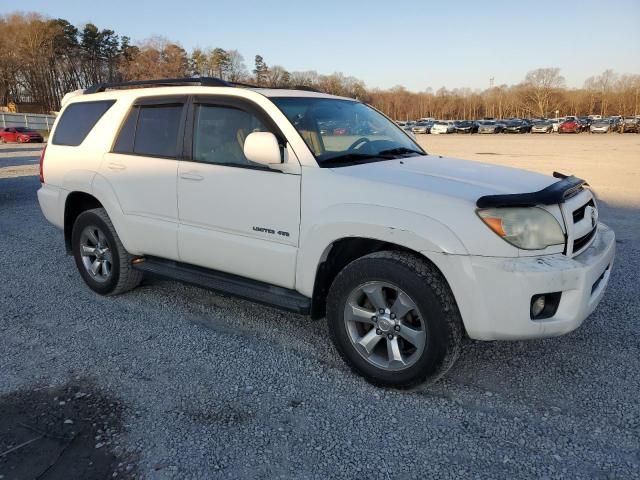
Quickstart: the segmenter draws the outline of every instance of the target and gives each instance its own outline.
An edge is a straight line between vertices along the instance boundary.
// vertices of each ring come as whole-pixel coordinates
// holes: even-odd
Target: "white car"
[[[408,135],[376,110],[355,100],[301,90],[246,88],[215,79],[203,78],[99,85],[66,97],[40,162],[39,202],[45,217],[63,231],[64,243],[87,287],[102,295],[116,295],[137,287],[145,271],[317,318],[328,318],[327,336],[348,364],[375,384],[402,387],[440,378],[453,364],[461,351],[463,334],[478,340],[528,339],[561,335],[577,328],[602,300],[610,275],[615,251],[615,235],[598,217],[597,202],[585,182],[572,176],[557,178],[520,170],[429,155]],[[318,125],[336,125],[322,134]]]
[[[453,121],[435,121],[431,129],[431,134],[447,134],[454,133],[455,129]]]

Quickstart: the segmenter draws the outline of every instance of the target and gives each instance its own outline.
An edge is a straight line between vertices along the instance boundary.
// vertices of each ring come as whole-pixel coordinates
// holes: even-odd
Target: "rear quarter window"
[[[104,101],[81,102],[71,104],[64,110],[55,131],[52,142],[54,145],[77,146],[81,144],[98,121],[115,102],[115,100],[102,100]]]

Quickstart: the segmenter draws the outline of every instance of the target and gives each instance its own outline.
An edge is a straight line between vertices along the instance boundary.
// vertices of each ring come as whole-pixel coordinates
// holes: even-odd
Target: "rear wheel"
[[[83,212],[76,219],[72,233],[72,249],[76,265],[86,284],[94,291],[103,295],[114,295],[123,293],[136,287],[142,279],[142,272],[133,269],[131,262],[133,258],[125,249],[117,234],[109,217],[104,209],[98,208]]]
[[[327,316],[330,335],[339,353],[353,370],[375,384],[403,388],[426,382],[434,382],[449,370],[459,355],[461,350],[462,322],[457,306],[446,281],[435,267],[419,256],[411,253],[386,251],[371,254],[356,260],[343,269],[332,284],[328,295]]]

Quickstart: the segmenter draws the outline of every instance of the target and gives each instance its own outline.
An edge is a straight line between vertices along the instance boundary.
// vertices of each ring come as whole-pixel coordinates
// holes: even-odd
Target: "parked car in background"
[[[546,120],[542,121],[534,122],[531,128],[531,133],[551,133],[555,130],[553,130],[553,125],[552,121]]]
[[[620,123],[618,127],[618,133],[640,133],[640,126],[638,120],[634,117],[625,117]]]
[[[454,133],[455,129],[453,122],[449,121],[435,121],[431,129],[431,134],[447,134]]]
[[[433,121],[418,121],[412,128],[412,132],[415,134],[429,134],[433,125]]]
[[[578,117],[577,121],[581,124],[582,128],[582,131],[590,131],[590,126],[592,122],[592,120],[587,117]]]
[[[592,133],[609,133],[611,130],[611,121],[608,119],[599,119],[601,120],[596,120],[591,123],[589,130]]]
[[[455,133],[468,133],[472,134],[474,133],[478,133],[478,129],[479,127],[477,122],[464,120],[465,121],[460,121],[454,122],[454,127]]]
[[[416,123],[417,122],[411,121],[407,122],[406,122],[404,126],[401,127],[403,130],[409,133],[413,133],[413,131],[412,130]]]
[[[569,119],[560,124],[558,131],[558,133],[578,133],[582,132],[583,128],[582,124],[574,117],[573,119]]]
[[[5,128],[0,128],[0,143],[18,142],[21,143],[42,143],[44,140],[41,134],[34,130],[24,127],[9,127]]]
[[[558,132],[559,128],[559,125],[565,121],[566,121],[566,118],[562,117],[557,118],[551,120],[551,121],[553,129],[554,132]]]
[[[620,125],[622,122],[622,117],[618,116],[611,116],[613,117],[609,117],[609,118],[611,125],[611,131],[619,131]]]
[[[506,124],[504,129],[504,133],[527,133],[531,131],[531,125],[527,122],[523,120],[517,119],[512,120],[508,120]]]
[[[483,134],[491,134],[502,133],[504,126],[502,123],[491,120],[483,120],[478,122],[478,133]]]

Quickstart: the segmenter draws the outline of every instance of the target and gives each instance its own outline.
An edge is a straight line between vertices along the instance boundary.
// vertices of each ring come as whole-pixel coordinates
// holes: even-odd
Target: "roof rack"
[[[218,78],[212,77],[194,77],[190,78],[160,79],[143,80],[109,83],[101,83],[93,85],[84,90],[84,94],[90,94],[102,92],[111,89],[126,87],[182,86],[189,85],[214,86],[252,88],[263,88],[286,89],[306,91],[320,93],[320,91],[312,87],[302,85],[289,87],[262,87],[255,85],[238,82],[228,82]]]
[[[212,77],[199,77],[195,78],[186,78],[164,79],[141,80],[124,82],[108,83],[102,83],[93,85],[83,91],[86,94],[90,94],[102,92],[109,89],[134,86],[138,86],[142,87],[147,86],[182,86],[195,84],[205,86],[234,86],[231,84],[218,78]]]

